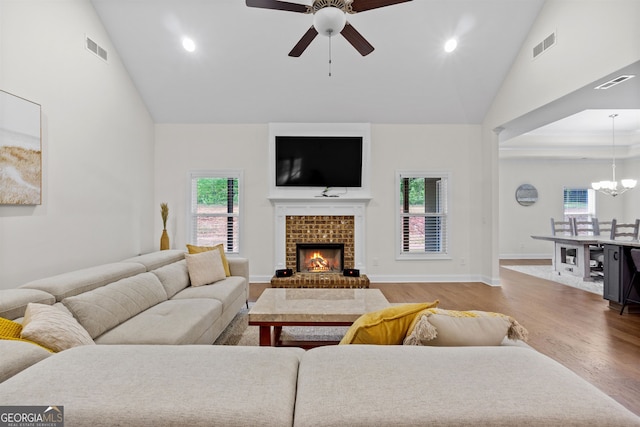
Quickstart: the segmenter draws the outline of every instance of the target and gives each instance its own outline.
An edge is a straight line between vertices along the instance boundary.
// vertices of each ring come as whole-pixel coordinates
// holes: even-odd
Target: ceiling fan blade
[[[307,6],[302,4],[287,2],[276,0],[246,0],[246,6],[251,7],[259,8],[280,10],[303,13],[307,13]]]
[[[354,12],[360,12],[373,9],[378,8],[389,6],[405,2],[412,1],[410,0],[354,0],[351,6]]]
[[[308,31],[304,34],[297,44],[294,47],[288,55],[294,57],[299,57],[306,49],[318,34],[317,30],[312,25]]]
[[[374,48],[348,21],[341,33],[348,42],[363,56],[365,56],[373,52]]]

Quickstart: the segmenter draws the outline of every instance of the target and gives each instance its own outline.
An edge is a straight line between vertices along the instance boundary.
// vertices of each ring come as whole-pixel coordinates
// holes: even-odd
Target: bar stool
[[[625,307],[628,302],[640,303],[640,301],[629,299],[631,291],[634,287],[640,296],[640,286],[636,286],[635,279],[639,272],[640,268],[640,248],[631,248],[630,252],[634,267],[634,271],[628,288],[623,299],[623,304],[619,315],[622,315]]]

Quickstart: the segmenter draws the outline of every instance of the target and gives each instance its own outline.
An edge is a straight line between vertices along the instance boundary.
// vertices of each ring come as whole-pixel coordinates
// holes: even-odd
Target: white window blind
[[[593,189],[581,188],[563,188],[563,211],[564,221],[568,221],[570,218],[574,218],[578,221],[588,222],[595,217],[595,192]]]
[[[211,172],[193,172],[190,176],[190,211],[188,229],[189,229],[190,243],[199,246],[212,246],[222,243],[227,253],[240,253],[240,206],[241,172],[217,171]]]
[[[423,172],[399,172],[397,182],[397,192],[399,227],[399,259],[424,258],[442,256],[448,254],[449,219],[448,214],[448,174],[434,174]]]

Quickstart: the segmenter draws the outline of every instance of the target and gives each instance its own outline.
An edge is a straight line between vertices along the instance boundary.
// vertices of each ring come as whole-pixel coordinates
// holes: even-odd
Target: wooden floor
[[[371,284],[372,288],[379,288],[390,302],[418,302],[440,300],[440,308],[466,310],[472,309],[505,313],[517,319],[529,332],[529,344],[537,350],[563,364],[640,416],[640,314],[626,314],[622,316],[608,308],[608,302],[598,295],[500,267],[501,287],[493,287],[480,283],[431,283]],[[251,284],[250,289],[250,299],[254,301],[268,284]],[[511,261],[502,264],[551,264],[544,261]]]

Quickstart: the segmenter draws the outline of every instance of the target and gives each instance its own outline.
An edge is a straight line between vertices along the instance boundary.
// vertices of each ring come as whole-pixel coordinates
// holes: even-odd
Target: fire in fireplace
[[[343,270],[344,256],[344,244],[334,243],[298,243],[296,246],[296,271],[304,273],[323,273],[332,272],[341,273]]]

